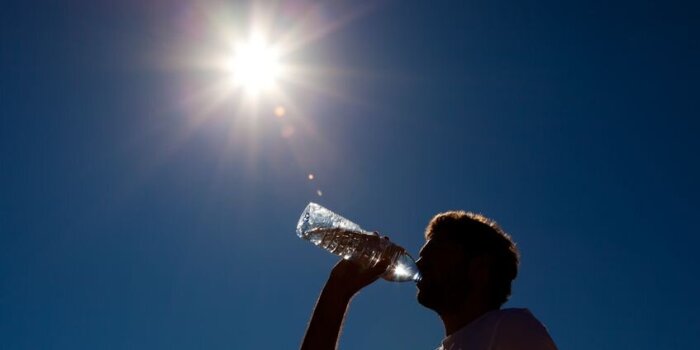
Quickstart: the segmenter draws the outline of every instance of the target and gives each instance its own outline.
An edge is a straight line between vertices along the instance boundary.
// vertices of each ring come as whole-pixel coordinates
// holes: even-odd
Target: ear
[[[491,274],[492,258],[490,255],[485,254],[481,254],[470,259],[468,272],[470,280],[477,286],[488,286]]]

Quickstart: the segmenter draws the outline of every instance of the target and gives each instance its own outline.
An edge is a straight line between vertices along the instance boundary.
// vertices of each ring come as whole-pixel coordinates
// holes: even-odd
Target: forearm
[[[300,350],[329,350],[336,349],[339,336],[342,325],[352,294],[347,292],[331,283],[327,283],[324,288],[317,302]]]
[[[343,259],[338,262],[331,272],[330,276],[317,302],[301,347],[302,350],[332,350],[336,348],[344,317],[350,301],[355,294],[368,285],[376,281],[387,268],[390,262],[388,258],[368,267]]]

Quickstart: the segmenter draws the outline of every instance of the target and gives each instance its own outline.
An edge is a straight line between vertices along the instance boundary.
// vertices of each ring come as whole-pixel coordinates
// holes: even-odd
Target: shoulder
[[[545,327],[528,309],[511,308],[507,309],[499,310],[497,329],[494,335],[494,341],[495,349],[503,350],[550,349],[554,350],[556,347]]]
[[[504,323],[517,325],[521,324],[523,325],[534,324],[541,324],[537,318],[533,315],[529,309],[523,308],[509,308],[503,309],[497,311],[501,323],[506,322]]]

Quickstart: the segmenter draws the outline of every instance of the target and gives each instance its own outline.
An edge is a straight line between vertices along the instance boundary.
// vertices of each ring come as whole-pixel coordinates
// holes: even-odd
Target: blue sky
[[[418,253],[425,225],[434,214],[455,208],[480,212],[498,221],[516,240],[524,257],[509,307],[528,307],[544,322],[561,349],[699,349],[699,323],[694,299],[700,292],[697,246],[698,150],[699,7],[691,2],[659,1],[512,1],[398,2],[359,7],[351,1],[323,5],[287,0],[266,8],[277,36],[293,29],[309,38],[284,59],[311,69],[280,85],[287,99],[259,96],[256,109],[241,107],[243,95],[233,92],[216,105],[203,93],[223,76],[182,62],[206,53],[227,26],[244,33],[253,13],[248,3],[198,1],[29,3],[3,2],[0,16],[0,331],[5,349],[200,349],[297,348],[319,292],[336,258],[295,237],[294,228],[300,212],[309,201],[316,201]],[[437,315],[416,303],[414,285],[378,281],[354,299],[341,342],[341,349],[435,349],[443,336]],[[288,111],[281,119],[272,112],[281,103]]]

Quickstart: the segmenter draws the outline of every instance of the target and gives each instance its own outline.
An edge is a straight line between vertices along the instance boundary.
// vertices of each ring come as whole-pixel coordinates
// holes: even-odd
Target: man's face
[[[417,299],[423,305],[440,313],[445,310],[454,307],[462,302],[468,290],[467,270],[467,260],[460,246],[446,237],[435,234],[426,243],[420,251],[417,265],[423,278],[417,285],[418,290]]]

